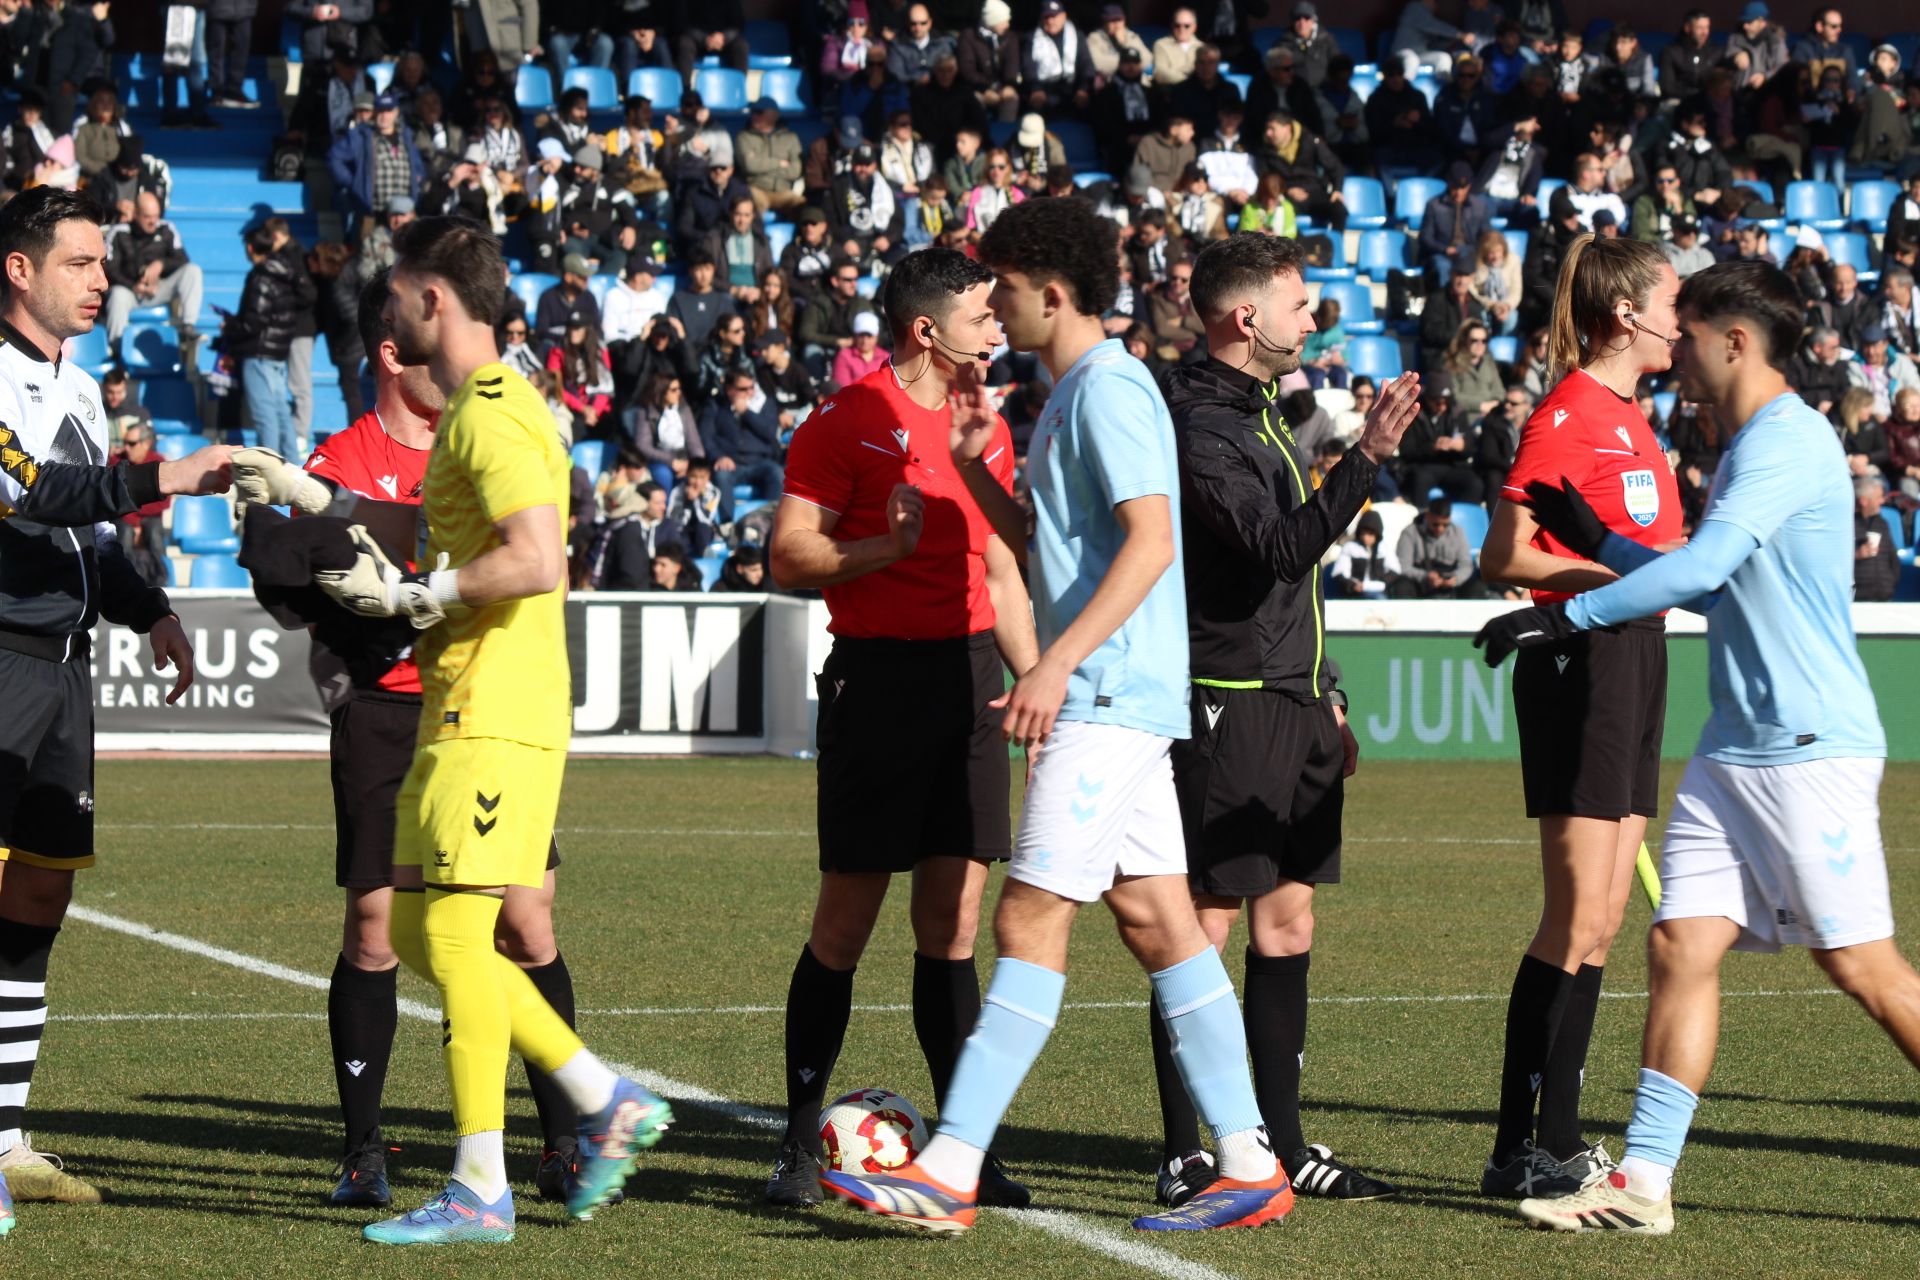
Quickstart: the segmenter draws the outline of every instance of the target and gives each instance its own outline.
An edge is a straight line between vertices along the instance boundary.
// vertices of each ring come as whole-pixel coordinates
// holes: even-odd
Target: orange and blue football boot
[[[928,1231],[956,1234],[975,1225],[977,1193],[962,1193],[941,1184],[909,1163],[887,1174],[856,1174],[829,1170],[820,1173],[821,1191],[871,1213]]]
[[[628,1078],[619,1079],[609,1104],[595,1115],[580,1118],[572,1175],[564,1182],[569,1215],[578,1220],[589,1220],[597,1208],[612,1201],[636,1166],[639,1153],[657,1143],[675,1118],[667,1101]]]
[[[469,1243],[506,1243],[514,1238],[515,1215],[511,1190],[494,1203],[487,1203],[463,1183],[452,1179],[440,1196],[408,1214],[364,1227],[362,1237],[371,1242],[395,1245],[431,1245]]]
[[[1135,1219],[1132,1225],[1137,1229],[1152,1231],[1192,1231],[1240,1227],[1260,1227],[1283,1219],[1293,1206],[1294,1194],[1284,1167],[1277,1167],[1274,1177],[1257,1183],[1219,1176],[1205,1191],[1196,1195],[1181,1207]]]

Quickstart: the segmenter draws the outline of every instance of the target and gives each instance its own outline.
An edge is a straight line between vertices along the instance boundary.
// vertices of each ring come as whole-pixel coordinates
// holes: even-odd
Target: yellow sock
[[[464,1135],[504,1129],[505,1079],[513,1028],[509,995],[502,981],[501,967],[509,969],[531,990],[531,982],[495,950],[494,931],[502,900],[482,893],[460,893],[429,889],[425,895],[424,928],[427,956],[433,979],[441,989],[446,1029],[444,1048],[457,1134]]]
[[[389,944],[404,966],[422,978],[432,980],[432,974],[428,965],[424,929],[425,894],[423,890],[397,890],[392,895],[389,925]]]
[[[512,1048],[531,1066],[550,1074],[569,1061],[584,1048],[583,1042],[561,1017],[520,967],[496,953],[498,982],[510,1004]]]

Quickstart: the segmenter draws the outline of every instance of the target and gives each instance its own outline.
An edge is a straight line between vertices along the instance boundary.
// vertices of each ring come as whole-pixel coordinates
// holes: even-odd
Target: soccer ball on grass
[[[870,1088],[849,1093],[830,1104],[823,1113],[820,1133],[829,1169],[854,1173],[886,1173],[913,1161],[925,1149],[930,1136],[923,1118],[908,1100],[886,1089]]]

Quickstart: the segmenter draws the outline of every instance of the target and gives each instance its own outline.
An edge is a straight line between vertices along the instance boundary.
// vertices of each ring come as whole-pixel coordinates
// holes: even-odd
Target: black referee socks
[[[974,959],[948,960],[931,958],[915,952],[911,1007],[915,1031],[927,1063],[938,1110],[944,1115],[948,1087],[960,1052],[981,1013],[980,986]]]
[[[543,1151],[559,1150],[563,1142],[576,1136],[576,1113],[565,1091],[551,1077],[524,1062],[543,1137]],[[539,992],[570,1028],[575,1026],[575,996],[570,975],[563,956],[556,952],[555,959],[545,965],[523,970]]]
[[[1306,1147],[1300,1116],[1300,1087],[1307,1020],[1310,953],[1276,958],[1255,953],[1250,946],[1246,953],[1246,970],[1243,991],[1244,1022],[1250,1051],[1256,1098],[1276,1153],[1284,1161]]]
[[[1575,981],[1573,975],[1527,954],[1521,960],[1510,995],[1494,1157],[1496,1163],[1505,1164],[1533,1133],[1535,1100]]]
[[[1563,1161],[1587,1148],[1581,1129],[1579,1111],[1583,1072],[1595,1022],[1605,968],[1583,964],[1574,976],[1558,1031],[1553,1041],[1539,1094],[1539,1112],[1536,1145]]]
[[[398,966],[377,972],[352,965],[343,954],[338,956],[329,984],[327,1008],[329,1036],[338,1093],[345,1126],[345,1151],[349,1153],[379,1140],[381,1121],[381,1098],[396,1032],[397,1012],[396,986]]]
[[[785,1074],[788,1104],[787,1139],[800,1139],[818,1151],[820,1112],[826,1087],[844,1039],[851,1011],[854,970],[835,971],[820,963],[809,948],[804,945],[790,981],[785,1020]]]

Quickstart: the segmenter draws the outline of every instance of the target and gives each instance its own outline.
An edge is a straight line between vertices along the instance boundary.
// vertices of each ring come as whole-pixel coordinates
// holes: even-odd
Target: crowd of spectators
[[[1409,502],[1419,515],[1361,527],[1334,567],[1338,594],[1477,595],[1481,591],[1459,507],[1492,505],[1545,376],[1544,330],[1565,248],[1576,235],[1629,236],[1660,245],[1683,278],[1719,260],[1765,256],[1787,267],[1807,298],[1808,332],[1793,384],[1834,420],[1862,486],[1862,566],[1897,539],[1867,542],[1871,520],[1908,520],[1920,499],[1920,311],[1912,283],[1920,225],[1920,88],[1893,42],[1861,55],[1840,8],[1816,9],[1806,30],[1786,31],[1764,0],[1682,13],[1673,32],[1572,25],[1558,0],[1409,0],[1372,62],[1344,50],[1315,0],[1275,0],[1257,32],[1258,1],[1173,9],[1166,27],[1138,27],[1128,4],[1041,0],[1011,8],[1005,0],[835,0],[789,16],[790,51],[813,107],[801,114],[761,96],[736,115],[714,112],[691,86],[670,102],[636,94],[596,111],[586,88],[562,88],[551,105],[520,105],[523,68],[559,88],[569,67],[673,69],[689,87],[701,60],[747,71],[753,50],[740,0],[677,8],[649,0],[472,0],[449,14],[439,7],[291,0],[302,71],[278,141],[325,175],[341,230],[309,248],[276,219],[246,230],[247,285],[219,342],[261,441],[294,455],[311,444],[315,334],[325,334],[350,415],[365,409],[353,304],[361,280],[392,260],[392,234],[413,217],[458,213],[494,228],[519,268],[557,279],[501,317],[503,358],[545,388],[563,437],[603,445],[604,471],[582,486],[575,578],[584,587],[699,585],[681,560],[738,552],[722,581],[763,583],[764,501],[780,494],[786,440],[825,395],[885,364],[889,339],[871,300],[893,263],[927,244],[968,249],[1002,211],[1029,198],[1084,199],[1111,221],[1123,286],[1105,325],[1156,371],[1206,354],[1189,287],[1194,253],[1235,230],[1303,238],[1319,266],[1348,262],[1349,177],[1380,178],[1388,195],[1408,176],[1441,180],[1409,228],[1407,262],[1373,282],[1387,330],[1424,377],[1423,413],[1380,481],[1376,503]],[[200,307],[201,271],[165,216],[173,175],[128,124],[111,77],[108,5],[0,2],[0,68],[18,94],[18,117],[0,136],[7,185],[85,183],[110,219],[108,329],[116,339],[134,308],[172,303],[189,330]],[[1336,298],[1324,297],[1298,374],[1281,387],[1298,439],[1326,465],[1352,440],[1376,387],[1348,367],[1349,336]],[[183,105],[168,91],[164,128],[212,127],[211,107],[243,108],[253,0],[199,4]],[[1822,230],[1784,216],[1787,182],[1849,183],[1865,175],[1901,183],[1881,234],[1836,262]],[[1668,448],[1695,518],[1724,433],[1702,410],[1649,387],[1639,402]],[[991,377],[1021,447],[1048,393],[1042,369],[1007,354]]]

